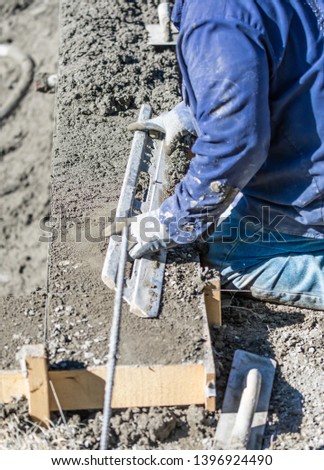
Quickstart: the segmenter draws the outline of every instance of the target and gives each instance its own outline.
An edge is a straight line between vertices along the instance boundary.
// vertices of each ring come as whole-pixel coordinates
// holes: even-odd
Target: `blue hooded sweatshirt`
[[[191,242],[205,232],[233,200],[238,193],[242,196],[237,205],[237,211],[243,216],[250,215],[260,220],[265,228],[275,225],[277,230],[284,233],[319,238],[324,238],[324,0],[177,0],[173,12],[173,21],[179,29],[177,55],[183,79],[183,100],[190,110],[198,136],[192,150],[196,156],[191,161],[189,171],[176,188],[175,193],[161,205],[161,220],[167,225],[171,237],[178,243]]]

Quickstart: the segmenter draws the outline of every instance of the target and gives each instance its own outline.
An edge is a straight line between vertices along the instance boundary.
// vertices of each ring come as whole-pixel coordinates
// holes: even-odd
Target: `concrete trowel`
[[[169,2],[162,2],[158,7],[159,24],[150,24],[145,26],[149,34],[149,40],[148,44],[156,46],[172,46],[176,45],[178,35],[178,31],[174,26],[171,21],[171,10]]]
[[[163,201],[164,193],[165,152],[163,139],[151,140],[145,131],[135,131],[132,146],[126,170],[116,213],[116,221],[122,221],[139,212],[143,213],[157,209]],[[157,253],[128,263],[132,264],[126,277],[126,283],[122,297],[129,303],[131,312],[141,317],[148,318],[156,318],[159,313],[160,301],[162,293],[164,273],[166,260],[166,250],[161,250]],[[118,269],[122,254],[120,237],[116,236],[110,238],[102,273],[102,280],[111,289],[116,290]],[[136,196],[138,180],[140,173],[145,173],[149,180],[148,187],[141,201],[138,201]],[[152,110],[150,106],[146,104],[141,107],[138,122],[142,122],[151,118]]]
[[[269,358],[267,358],[238,349],[235,353],[229,377],[220,418],[217,426],[214,444],[214,449],[219,450],[238,450],[242,449],[253,450],[260,450],[262,446],[263,436],[266,423],[268,410],[273,384],[276,366],[276,362]]]

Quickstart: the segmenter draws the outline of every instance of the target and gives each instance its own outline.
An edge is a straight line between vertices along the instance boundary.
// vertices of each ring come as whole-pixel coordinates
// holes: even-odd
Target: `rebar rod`
[[[128,236],[128,226],[126,223],[122,233],[121,252],[121,256],[118,269],[116,290],[112,323],[110,335],[108,360],[107,363],[107,377],[105,391],[103,417],[103,425],[100,444],[100,449],[104,450],[108,449],[108,441],[110,426],[112,397],[114,380],[117,355],[122,309],[122,305],[124,285],[125,274],[127,258]]]

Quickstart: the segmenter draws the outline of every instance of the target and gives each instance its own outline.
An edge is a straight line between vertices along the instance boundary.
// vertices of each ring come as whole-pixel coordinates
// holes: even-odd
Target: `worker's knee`
[[[238,290],[250,290],[253,297],[265,301],[306,308],[324,310],[324,240],[314,240],[304,237],[299,237],[283,234],[284,242],[276,242],[264,243],[263,238],[252,243],[245,237],[228,238],[222,239],[222,235],[216,233],[213,242],[209,244],[209,251],[205,258],[206,263],[212,266],[220,271],[225,286],[231,285]]]

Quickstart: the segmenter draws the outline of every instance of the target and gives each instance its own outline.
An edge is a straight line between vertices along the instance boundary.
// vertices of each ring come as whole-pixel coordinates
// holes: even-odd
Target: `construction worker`
[[[177,186],[173,195],[165,200],[158,211],[140,216],[131,225],[131,232],[137,243],[129,253],[135,258],[160,249],[205,238],[209,249],[204,261],[221,272],[222,286],[250,291],[254,298],[290,305],[324,310],[324,0],[176,0],[172,18],[179,31],[177,55],[183,79],[183,101],[170,112],[142,124],[132,124],[129,129],[159,130],[165,134],[166,150],[171,152],[174,142],[187,132],[197,135],[192,150],[195,155],[185,176]],[[150,241],[143,237],[143,219],[158,218],[159,227]]]

